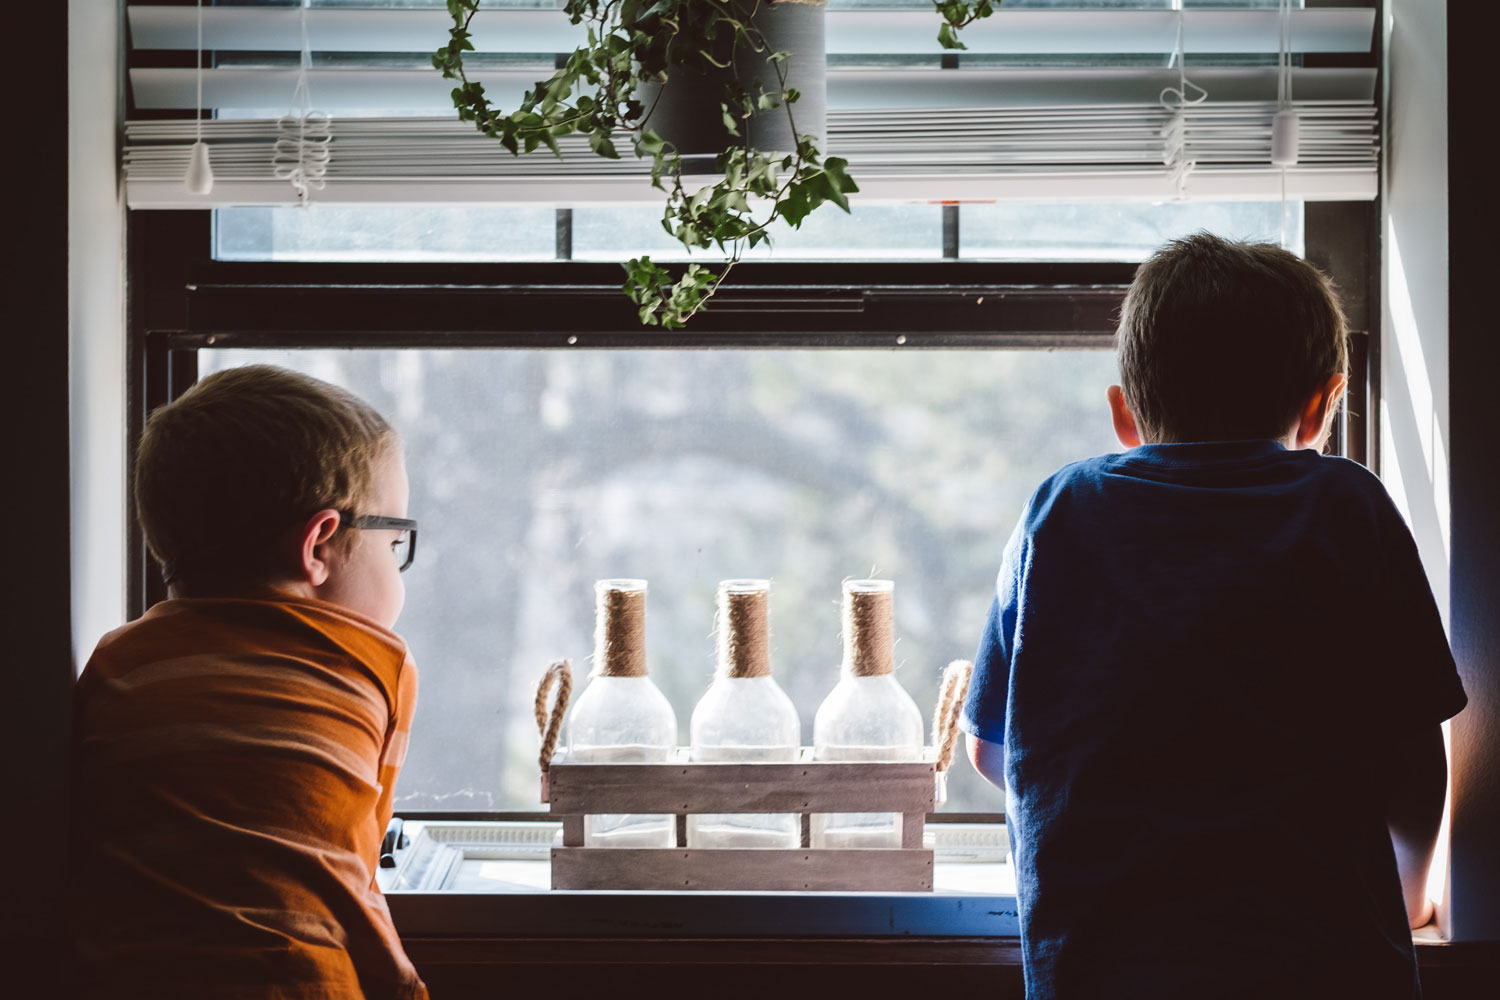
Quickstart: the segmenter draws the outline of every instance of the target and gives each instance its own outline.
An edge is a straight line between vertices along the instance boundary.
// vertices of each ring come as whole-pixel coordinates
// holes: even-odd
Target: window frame
[[[678,332],[642,327],[620,288],[621,266],[600,262],[418,263],[221,261],[214,259],[212,211],[131,211],[127,228],[127,475],[133,483],[136,448],[148,413],[185,392],[198,379],[198,351],[205,348],[484,349],[524,348],[637,350],[668,349],[1111,350],[1120,305],[1136,263],[931,260],[908,262],[742,262],[707,311]],[[1369,236],[1378,230],[1378,203],[1306,204],[1306,255],[1330,274],[1341,289],[1352,329],[1350,389],[1329,450],[1363,462],[1378,454],[1370,413],[1378,406],[1369,289],[1379,285]],[[129,493],[127,614],[131,620],[167,596],[138,524],[133,493]],[[409,811],[402,815],[415,820],[540,820],[544,813],[508,811]],[[998,814],[934,814],[934,821],[999,820]]]

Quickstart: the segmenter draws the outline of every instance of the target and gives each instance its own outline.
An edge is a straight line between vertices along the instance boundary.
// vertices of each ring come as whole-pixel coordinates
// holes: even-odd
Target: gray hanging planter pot
[[[649,114],[644,125],[675,146],[684,159],[684,173],[712,173],[714,160],[722,151],[748,140],[751,149],[768,153],[790,153],[796,149],[796,135],[826,139],[826,73],[825,22],[826,0],[734,0],[746,19],[765,37],[765,51],[758,52],[726,30],[711,52],[714,62],[730,64],[724,69],[701,62],[693,66],[673,65],[664,84],[649,83],[641,87],[637,97]],[[741,137],[734,136],[724,123],[724,106],[735,82],[748,94],[779,94],[783,87],[775,64],[766,58],[777,51],[790,53],[783,65],[786,89],[800,92],[789,116],[785,107],[761,109],[739,124]]]

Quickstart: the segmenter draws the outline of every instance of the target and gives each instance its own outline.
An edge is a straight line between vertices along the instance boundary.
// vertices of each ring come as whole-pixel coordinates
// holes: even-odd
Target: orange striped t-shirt
[[[427,992],[402,948],[373,876],[416,701],[416,670],[400,637],[357,614],[330,603],[274,595],[259,599],[190,599],[165,601],[102,640],[74,689],[72,897],[76,964],[86,996],[421,998]]]

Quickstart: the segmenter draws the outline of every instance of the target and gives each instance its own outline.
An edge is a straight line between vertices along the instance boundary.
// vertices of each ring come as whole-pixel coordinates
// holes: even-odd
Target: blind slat
[[[1152,68],[1048,69],[829,69],[827,101],[829,109],[934,109],[1055,105],[1137,104],[1156,101],[1164,88],[1177,86],[1177,71]],[[308,82],[315,106],[337,111],[451,110],[451,83],[432,70],[360,70],[326,69],[308,71]],[[203,71],[203,101],[206,108],[268,111],[288,106],[299,76],[296,69],[221,68]],[[136,107],[145,110],[190,110],[196,107],[196,71],[191,68],[133,68],[129,71]],[[1292,72],[1293,94],[1300,100],[1374,100],[1375,68],[1297,68]],[[1189,70],[1188,78],[1208,91],[1213,101],[1264,101],[1276,98],[1277,80],[1275,67],[1209,67]],[[479,71],[471,74],[498,107],[514,106],[547,70]]]
[[[1009,10],[1004,8],[963,31],[968,54],[1117,54],[1168,53],[1175,49],[1178,12],[1158,10]],[[307,10],[309,40],[315,52],[405,52],[433,50],[446,41],[450,20],[445,10],[322,8]],[[936,54],[938,18],[932,10],[831,10],[826,13],[826,51],[836,54]],[[560,10],[483,9],[470,25],[478,52],[569,52],[583,42],[583,29],[569,24]],[[266,50],[301,51],[301,14],[297,8],[204,7],[204,47],[225,51]],[[1194,9],[1182,12],[1184,46],[1187,53],[1276,53],[1280,47],[1277,10]],[[1293,52],[1353,53],[1371,51],[1375,19],[1373,8],[1321,8],[1292,11],[1291,46]],[[196,49],[196,10],[191,6],[129,5],[127,11],[134,49]]]
[[[952,173],[879,177],[859,175],[862,193],[850,197],[856,203],[1110,201],[1164,202],[1173,200],[1178,190],[1171,174],[1163,168],[1131,171],[1076,171],[1064,174],[1005,175]],[[556,179],[538,178],[430,181],[344,181],[330,184],[316,195],[316,203],[389,205],[556,204],[659,202],[661,195],[643,179],[596,177],[563,185]],[[127,204],[133,209],[198,209],[219,207],[291,205],[297,200],[290,186],[283,181],[217,181],[213,192],[206,196],[188,195],[179,179],[139,179],[127,183]],[[1378,187],[1374,170],[1295,168],[1286,171],[1285,194],[1290,199],[1308,201],[1373,200]],[[1191,175],[1187,189],[1195,201],[1279,201],[1283,190],[1280,174],[1270,171],[1201,169]]]
[[[1046,109],[949,111],[936,131],[931,121],[902,113],[829,114],[828,153],[847,157],[865,200],[942,199],[1020,200],[1042,197],[1150,199],[1169,197],[1164,130],[1171,116],[1157,104],[1100,109],[1095,118],[1063,106],[1049,123]],[[333,120],[325,189],[317,200],[351,203],[368,199],[402,202],[525,201],[575,202],[661,199],[646,179],[647,165],[630,157],[611,162],[594,156],[580,136],[563,137],[560,158],[544,150],[517,158],[455,118],[409,119],[349,119]],[[185,195],[181,182],[197,127],[192,121],[129,121],[125,159],[128,202],[136,208],[213,204],[284,203],[290,186],[275,179],[275,141],[284,135],[275,120],[220,119],[203,123],[218,182],[206,200]],[[1280,196],[1282,175],[1269,164],[1274,101],[1220,108],[1199,104],[1184,111],[1184,156],[1197,161],[1189,189],[1195,198]],[[1287,175],[1289,197],[1313,198],[1373,198],[1378,151],[1374,117],[1367,104],[1304,104],[1301,164]]]

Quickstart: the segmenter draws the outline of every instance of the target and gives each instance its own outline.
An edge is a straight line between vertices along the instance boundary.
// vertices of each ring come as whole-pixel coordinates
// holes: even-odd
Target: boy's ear
[[[1312,448],[1321,449],[1331,428],[1331,423],[1347,384],[1347,377],[1343,374],[1336,374],[1328,378],[1315,389],[1304,405],[1295,430],[1295,442],[1298,449]]]
[[[1107,392],[1114,427],[1117,437],[1126,448],[1134,448],[1143,442],[1134,416],[1125,400],[1121,385],[1110,385]]]
[[[337,510],[324,509],[311,516],[304,524],[299,533],[299,551],[298,576],[314,587],[322,586],[330,575],[331,567],[327,545],[341,523],[341,516]]]

